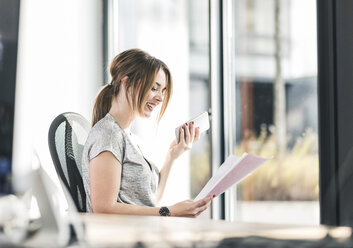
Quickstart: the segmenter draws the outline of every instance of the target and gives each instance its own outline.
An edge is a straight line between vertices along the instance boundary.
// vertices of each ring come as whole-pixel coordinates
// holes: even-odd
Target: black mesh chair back
[[[54,119],[49,129],[48,140],[50,153],[58,176],[69,191],[79,212],[86,212],[86,197],[82,177],[82,154],[84,145],[90,129],[90,124],[84,117],[76,113],[70,112],[62,113]]]

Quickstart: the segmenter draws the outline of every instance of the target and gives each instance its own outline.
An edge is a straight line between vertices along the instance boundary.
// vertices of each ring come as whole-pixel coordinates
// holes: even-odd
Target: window
[[[252,153],[267,157],[275,157],[264,165],[235,188],[230,195],[231,211],[236,220],[255,222],[289,223],[302,224],[319,224],[318,181],[317,87],[316,34],[316,2],[312,0],[307,1],[291,0],[235,0],[233,7],[234,56],[234,69],[235,81],[233,105],[235,105],[235,137],[230,137],[234,145],[234,153],[239,156],[244,152]]]

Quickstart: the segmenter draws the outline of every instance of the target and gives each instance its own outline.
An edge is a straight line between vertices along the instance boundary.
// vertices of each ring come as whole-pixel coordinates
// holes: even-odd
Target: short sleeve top
[[[94,125],[89,134],[84,147],[82,157],[82,175],[87,201],[87,212],[92,212],[90,193],[90,183],[89,176],[90,170],[89,165],[89,161],[105,151],[111,152],[120,163],[122,165],[120,191],[117,198],[117,202],[137,205],[142,206],[156,206],[156,200],[155,195],[159,176],[159,172],[157,167],[150,161],[145,158],[123,129],[122,130],[112,115],[108,114]]]

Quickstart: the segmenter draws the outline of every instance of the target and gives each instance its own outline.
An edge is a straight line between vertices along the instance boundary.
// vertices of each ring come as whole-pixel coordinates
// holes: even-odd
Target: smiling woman
[[[172,79],[168,67],[161,61],[138,49],[131,49],[123,52],[116,56],[111,64],[110,72],[112,77],[111,83],[105,86],[101,91],[97,97],[93,113],[92,125],[96,124],[99,120],[105,116],[112,106],[112,96],[118,96],[121,90],[125,90],[125,95],[128,105],[126,110],[142,115],[146,106],[148,98],[163,84],[162,90],[165,95],[165,100],[158,99],[162,104],[159,119],[162,117],[168,104],[172,89]],[[149,102],[153,107],[159,104]],[[125,104],[123,100],[119,100],[121,104]],[[124,84],[124,89],[120,89],[122,84]],[[116,100],[122,99],[121,97]]]
[[[164,98],[167,93],[167,95],[168,100],[170,97],[170,92],[171,84],[167,86],[169,87],[168,91],[167,92],[166,82],[166,78],[165,73],[161,68],[156,75],[154,85],[147,95],[146,100],[146,104],[145,108],[144,115],[146,117],[150,117],[151,113],[154,109],[156,107],[165,100],[164,99]],[[160,114],[160,118],[162,117]],[[165,112],[165,107],[164,110]]]
[[[192,124],[189,126],[185,125],[180,128],[180,140],[177,144],[175,140],[171,143],[161,171],[144,155],[130,130],[131,125],[137,117],[150,117],[152,112],[158,105],[162,105],[159,115],[159,119],[163,116],[170,98],[172,87],[172,79],[168,67],[160,60],[139,49],[129,49],[114,57],[110,70],[112,82],[104,87],[98,95],[95,104],[93,112],[93,126],[88,137],[83,151],[82,162],[82,174],[87,198],[87,211],[97,213],[112,213],[141,215],[184,216],[195,217],[204,211],[209,205],[212,197],[206,197],[196,202],[186,200],[168,207],[156,207],[163,194],[171,168],[175,160],[189,148],[191,144],[199,140],[199,129]]]

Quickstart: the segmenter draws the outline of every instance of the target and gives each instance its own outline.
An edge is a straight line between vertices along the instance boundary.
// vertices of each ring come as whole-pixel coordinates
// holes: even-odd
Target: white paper
[[[213,195],[217,196],[222,193],[234,184],[238,183],[253,172],[258,168],[265,162],[271,158],[263,158],[253,154],[244,153],[241,157],[230,155],[225,161],[218,169],[193,201],[197,201],[209,195]]]

